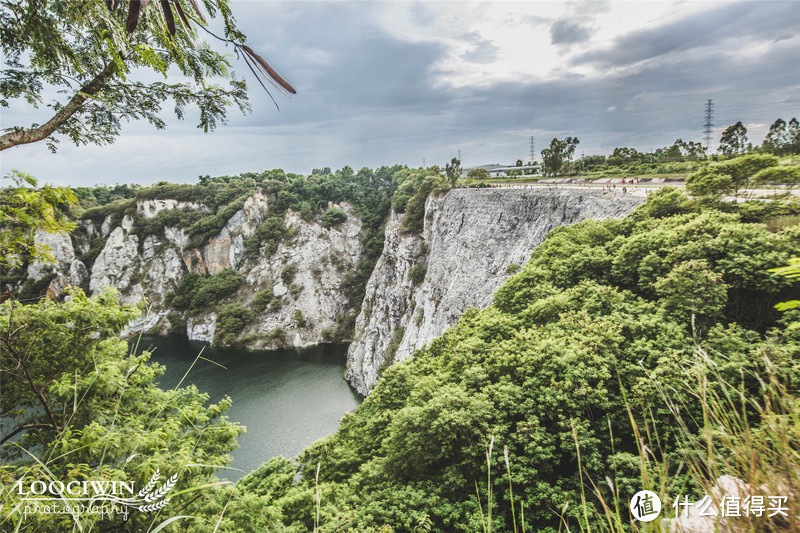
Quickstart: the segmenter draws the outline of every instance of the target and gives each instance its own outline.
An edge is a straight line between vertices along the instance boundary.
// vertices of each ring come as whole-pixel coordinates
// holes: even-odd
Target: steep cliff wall
[[[192,339],[233,343],[254,349],[309,345],[341,339],[348,320],[360,309],[348,358],[347,378],[359,392],[367,394],[386,367],[401,361],[455,323],[468,306],[487,307],[495,291],[509,275],[511,265],[523,265],[551,229],[583,220],[625,216],[643,200],[626,196],[611,198],[598,191],[511,189],[457,189],[427,199],[423,232],[411,235],[403,231],[403,214],[393,214],[386,225],[383,252],[370,276],[363,302],[350,301],[350,288],[363,256],[364,225],[349,204],[339,204],[347,219],[330,228],[290,210],[283,215],[284,235],[274,242],[251,240],[270,214],[269,198],[259,192],[249,197],[227,220],[221,219],[216,233],[198,245],[180,225],[180,217],[216,216],[202,203],[163,199],[138,201],[122,213],[80,221],[81,236],[70,238],[41,233],[35,239],[50,246],[58,264],[33,263],[26,268],[29,279],[51,280],[48,293],[57,296],[67,285],[85,285],[93,294],[112,286],[118,290],[124,303],[133,303],[145,297],[151,304],[147,312],[128,326],[127,334],[143,331],[156,334],[184,332]],[[190,273],[206,278],[231,270],[238,275],[239,287],[219,300],[206,300],[201,306],[175,303],[183,279]],[[236,304],[247,312],[247,325],[233,333],[219,328],[227,304]],[[170,219],[175,226],[157,225]]]
[[[509,275],[507,270],[512,264],[523,265],[552,228],[589,219],[622,218],[644,200],[630,197],[610,198],[599,192],[566,190],[486,189],[455,189],[440,197],[428,197],[424,229],[421,235],[403,235],[402,215],[394,214],[387,226],[383,253],[372,274],[356,325],[355,339],[349,348],[346,378],[361,394],[368,394],[384,369],[411,356],[413,352],[455,324],[463,311],[470,307],[485,307],[491,303],[492,295]]]
[[[47,293],[56,298],[68,285],[86,286],[93,295],[110,287],[119,291],[122,302],[131,304],[146,298],[150,305],[140,318],[130,323],[124,334],[141,332],[164,334],[185,331],[190,339],[214,341],[219,311],[223,304],[237,302],[252,311],[252,322],[236,335],[235,343],[254,349],[312,345],[332,338],[346,312],[359,308],[360,302],[350,302],[347,292],[349,279],[362,257],[362,223],[348,204],[338,206],[348,215],[345,221],[331,228],[324,227],[317,222],[305,220],[290,210],[282,217],[289,235],[274,249],[267,250],[263,241],[255,252],[246,250],[245,241],[252,236],[268,214],[269,206],[266,195],[257,193],[245,200],[242,207],[230,217],[220,231],[199,248],[191,247],[186,229],[166,226],[145,234],[138,233],[134,215],[139,219],[155,219],[161,211],[176,210],[209,214],[209,208],[200,203],[161,199],[137,201],[133,215],[125,215],[115,224],[110,216],[102,221],[80,220],[81,235],[72,240],[66,236],[41,232],[35,236],[37,243],[49,245],[57,264],[31,263],[27,272],[29,280],[52,278]],[[228,268],[239,274],[242,282],[236,292],[206,309],[185,310],[172,306],[171,298],[189,272],[202,276],[218,274]],[[77,258],[88,250],[93,239],[100,238],[102,246],[89,269]],[[259,293],[270,294],[267,305],[256,297]]]

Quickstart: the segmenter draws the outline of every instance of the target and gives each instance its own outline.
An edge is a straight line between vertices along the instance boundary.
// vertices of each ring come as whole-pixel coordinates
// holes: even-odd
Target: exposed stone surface
[[[89,273],[84,263],[77,259],[71,263],[69,269],[69,284],[73,286],[81,286],[89,280]]]
[[[137,211],[143,218],[154,218],[161,211],[171,209],[187,209],[204,212],[209,211],[208,207],[201,203],[197,202],[188,202],[171,199],[151,199],[147,200],[139,200],[137,203]]]
[[[140,264],[138,250],[138,236],[129,234],[121,227],[117,227],[110,234],[103,249],[95,260],[90,278],[89,287],[92,294],[96,294],[108,287],[113,287],[120,291],[122,296],[121,301],[132,304],[136,299],[131,297],[126,289],[130,286],[133,273],[139,269]]]
[[[252,235],[257,227],[264,219],[267,213],[268,205],[266,196],[259,192],[246,200],[242,209],[238,211],[231,217],[218,235],[211,238],[202,250],[193,249],[184,254],[183,258],[188,269],[198,274],[217,274],[228,268],[236,268],[245,253],[244,240]]]
[[[386,228],[384,251],[371,276],[364,302],[349,302],[348,281],[362,259],[362,223],[350,205],[340,204],[348,219],[331,229],[302,219],[297,213],[287,212],[284,221],[293,236],[285,241],[267,258],[263,242],[258,253],[248,256],[244,244],[268,214],[268,198],[260,193],[249,198],[216,235],[200,249],[187,249],[189,238],[185,230],[171,227],[142,239],[133,232],[134,219],[127,215],[115,226],[110,215],[100,225],[80,220],[90,240],[99,236],[108,237],[90,272],[77,257],[69,238],[44,234],[36,238],[50,244],[59,263],[53,266],[31,265],[28,274],[36,278],[52,271],[57,274],[49,288],[55,297],[67,286],[88,283],[92,294],[114,286],[125,304],[148,298],[149,310],[127,327],[126,334],[144,331],[163,335],[184,327],[190,339],[215,341],[217,312],[190,317],[186,312],[169,308],[170,296],[188,271],[210,276],[231,267],[246,281],[229,301],[239,303],[254,313],[255,320],[237,335],[236,342],[253,349],[311,345],[330,340],[354,307],[361,309],[356,322],[356,338],[349,350],[347,377],[360,392],[368,393],[385,367],[409,357],[417,349],[452,326],[467,306],[489,306],[492,295],[507,276],[506,270],[511,263],[523,264],[551,228],[585,219],[624,216],[642,200],[624,197],[611,200],[598,192],[458,189],[427,201],[425,226],[421,235],[406,235],[401,231],[402,215],[393,214]],[[151,217],[163,209],[182,208],[202,210],[206,207],[170,199],[137,203],[141,215]],[[413,282],[412,272],[422,276]]]
[[[28,266],[28,277],[32,279],[38,279],[56,270],[62,270],[69,267],[70,263],[75,260],[75,253],[69,235],[62,233],[52,233],[42,230],[36,230],[34,237],[34,241],[36,245],[47,246],[51,255],[56,260],[57,264],[49,262],[35,261]]]
[[[194,340],[210,342],[213,342],[215,333],[217,314],[213,312],[200,317],[190,317],[187,321],[187,335],[189,339]]]
[[[279,328],[286,332],[285,343],[291,346],[306,346],[320,343],[337,328],[336,319],[342,316],[350,306],[346,288],[346,280],[356,269],[362,254],[361,240],[363,236],[361,222],[349,205],[340,204],[340,208],[349,216],[344,222],[330,229],[303,221],[297,213],[287,212],[285,222],[290,231],[296,232],[295,237],[288,242],[281,243],[275,253],[269,258],[265,258],[262,251],[258,259],[246,273],[246,284],[251,287],[250,298],[254,298],[259,291],[271,289],[274,296],[282,302],[279,309],[251,309],[261,315],[253,326],[245,330],[242,335],[253,337],[248,346],[255,348],[273,348],[282,344],[279,340],[271,338],[269,334]],[[296,270],[293,278],[288,284],[283,280],[282,272],[286,267]],[[300,325],[294,317],[298,309],[302,315],[305,325]],[[322,330],[328,330],[324,336]]]
[[[741,479],[728,475],[724,475],[717,479],[706,502],[696,501],[682,507],[677,517],[661,519],[662,530],[666,533],[731,533],[738,531],[750,530],[743,522],[747,519],[735,516],[722,516],[720,505],[724,498],[732,498],[742,504],[752,493],[752,487]],[[662,501],[662,513],[669,509]],[[747,513],[742,508],[739,513]],[[770,502],[765,498],[765,504]]]
[[[111,215],[107,215],[109,216],[106,216],[102,224],[101,223],[101,228],[100,233],[102,237],[106,237],[110,234],[111,228],[111,223],[112,219]]]
[[[628,197],[609,198],[598,191],[502,189],[453,189],[441,197],[428,197],[424,229],[421,236],[403,235],[401,229],[402,216],[394,215],[387,226],[383,254],[373,271],[356,325],[356,338],[349,348],[347,378],[360,393],[367,394],[376,383],[381,372],[393,363],[407,359],[412,353],[456,323],[461,314],[469,307],[486,307],[491,303],[493,294],[508,276],[506,269],[512,264],[524,264],[549,231],[557,227],[588,219],[622,218],[644,200]],[[415,288],[410,278],[411,270],[416,263],[428,263],[424,281]]]

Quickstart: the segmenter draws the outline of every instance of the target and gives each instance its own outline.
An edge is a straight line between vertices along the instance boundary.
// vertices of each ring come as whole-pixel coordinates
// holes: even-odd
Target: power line
[[[713,115],[713,104],[712,99],[708,99],[706,104],[704,138],[706,150],[707,152],[710,144],[713,125],[712,121]]]

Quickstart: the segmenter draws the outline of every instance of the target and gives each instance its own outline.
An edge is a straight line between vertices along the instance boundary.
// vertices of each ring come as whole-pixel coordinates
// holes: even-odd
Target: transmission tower
[[[713,104],[712,99],[708,99],[706,104],[705,119],[705,128],[703,132],[704,136],[706,151],[707,153],[710,144],[713,125],[712,121],[713,117]]]
[[[458,153],[458,160],[461,161],[461,152],[459,148]]]
[[[532,164],[535,163],[535,141],[534,136],[530,136],[530,161]]]

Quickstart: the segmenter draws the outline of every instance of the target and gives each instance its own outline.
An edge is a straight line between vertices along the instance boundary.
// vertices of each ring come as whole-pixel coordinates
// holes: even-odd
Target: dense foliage
[[[241,481],[239,488],[245,496],[261,498],[268,516],[295,531],[311,530],[315,521],[314,493],[320,491],[319,530],[378,531],[385,523],[400,531],[412,531],[420,524],[430,524],[434,531],[473,531],[482,529],[479,496],[486,514],[486,490],[492,491],[494,530],[512,530],[512,512],[502,450],[507,447],[518,521],[522,504],[527,530],[557,531],[563,519],[574,528],[583,522],[578,454],[586,475],[600,484],[607,476],[624,497],[642,488],[640,457],[631,423],[647,432],[652,452],[665,461],[676,452],[675,423],[666,401],[684,405],[686,420],[703,420],[685,385],[696,341],[713,355],[718,375],[744,380],[743,386],[756,390],[760,384],[752,377],[768,352],[773,368],[795,383],[800,376],[792,361],[800,354],[797,338],[778,334],[775,303],[797,297],[790,280],[767,270],[800,252],[799,226],[768,226],[769,221],[799,209],[796,203],[728,205],[726,212],[691,201],[672,189],[655,194],[628,219],[586,222],[554,230],[532,259],[497,292],[492,308],[464,312],[458,324],[407,361],[389,368],[368,399],[352,414],[345,417],[337,434],[313,444],[298,460],[302,479],[294,481],[290,464],[277,458]],[[492,487],[487,487],[486,452],[491,437],[494,441]]]
[[[742,190],[768,185],[792,185],[800,182],[800,167],[780,166],[778,158],[772,155],[762,154],[751,154],[708,165],[687,177],[686,186],[688,191],[697,196],[713,196],[718,197],[722,195],[737,194]]]
[[[52,261],[53,257],[49,250],[40,244],[36,243],[34,238],[37,231],[45,231],[50,233],[67,232],[74,228],[74,224],[65,218],[63,208],[77,202],[74,192],[67,188],[45,186],[36,191],[37,180],[28,174],[12,171],[7,176],[15,186],[0,188],[0,266],[3,270],[23,266],[25,262],[39,260]]]
[[[36,107],[46,104],[54,110],[45,124],[11,124],[0,138],[0,150],[45,139],[52,150],[59,139],[52,135],[66,136],[76,144],[109,144],[119,134],[123,121],[142,118],[158,128],[166,127],[161,112],[164,104],[171,101],[178,119],[185,116],[187,106],[196,106],[199,112],[199,127],[207,131],[224,121],[229,107],[236,106],[245,111],[249,109],[245,81],[233,77],[229,57],[202,40],[197,27],[206,23],[195,1],[179,0],[172,2],[39,2],[24,0],[1,0],[0,5],[0,43],[4,58],[0,87],[0,106],[7,107],[14,100]],[[227,0],[208,0],[202,3],[210,18],[219,15],[227,44],[233,43],[239,51],[246,38],[237,27]],[[166,77],[168,71],[181,74],[182,82],[153,81],[152,74]],[[124,4],[139,13],[138,27],[130,24],[129,11],[119,4]],[[43,102],[43,95],[53,95],[53,102]],[[185,12],[198,14],[190,23]],[[153,73],[138,80],[140,72]]]
[[[0,305],[0,375],[3,385],[0,406],[3,428],[0,444],[0,480],[6,488],[22,478],[28,485],[35,480],[52,481],[113,480],[136,483],[137,490],[144,487],[158,469],[162,474],[161,484],[175,474],[178,480],[171,504],[190,513],[203,506],[211,493],[195,493],[201,486],[216,482],[216,467],[226,467],[243,427],[228,422],[224,414],[231,402],[228,398],[213,406],[194,386],[163,391],[154,384],[164,369],[148,362],[149,354],[132,350],[118,336],[122,328],[141,310],[121,305],[113,292],[89,298],[76,288],[62,304],[46,299],[34,305],[21,305],[11,299]],[[151,524],[160,522],[159,513],[132,512],[126,521],[122,515],[84,515],[75,520],[70,514],[30,514],[23,520],[19,491],[6,490],[0,498],[0,530],[11,530],[60,532],[72,530],[121,531],[146,531]],[[75,505],[69,494],[62,504]]]

